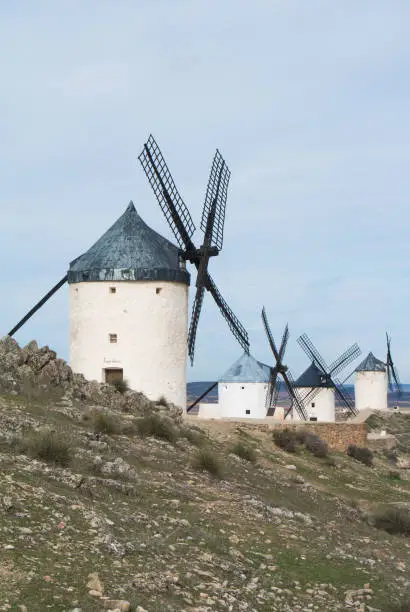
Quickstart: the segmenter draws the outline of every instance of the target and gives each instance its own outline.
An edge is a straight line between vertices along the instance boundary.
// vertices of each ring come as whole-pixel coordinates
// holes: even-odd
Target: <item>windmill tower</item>
[[[303,334],[296,340],[312,362],[305,372],[297,379],[294,386],[299,390],[309,420],[335,422],[335,395],[344,408],[347,408],[349,412],[355,414],[356,410],[353,403],[343,390],[341,383],[334,377],[339,373],[361,353],[360,349],[357,344],[353,345],[342,354],[328,367],[326,363],[307,335]]]
[[[230,172],[218,150],[215,155],[207,188],[201,224],[205,239],[198,249],[191,240],[195,229],[190,213],[177,190],[161,152],[154,139],[150,135],[139,158],[165,216],[178,242],[180,249],[147,226],[137,213],[132,203],[112,227],[84,254],[71,262],[68,273],[29,311],[9,333],[12,337],[68,280],[70,312],[70,364],[74,371],[101,382],[113,382],[123,377],[128,380],[130,387],[143,392],[151,399],[156,400],[161,396],[186,409],[186,351],[193,363],[196,334],[205,291],[210,292],[234,335],[245,352],[249,351],[248,334],[226,302],[208,272],[209,257],[218,255],[222,247],[226,201]],[[186,268],[186,261],[193,263],[198,271],[196,282],[196,294],[191,321],[188,332],[188,287],[190,278]]]
[[[88,379],[106,382],[126,378],[131,388],[144,392],[153,401],[162,396],[179,406],[185,406],[186,398],[185,390],[186,378],[185,374],[188,307],[188,294],[189,276],[175,246],[146,225],[131,202],[125,212],[103,236],[84,254],[71,262],[68,273],[69,295],[69,361],[73,371],[82,373]]]
[[[355,370],[355,404],[358,411],[363,410],[368,408],[376,410],[385,410],[388,406],[388,387],[393,394],[395,390],[399,399],[402,392],[401,385],[396,367],[393,362],[391,352],[391,339],[386,331],[387,354],[385,363],[378,359],[370,352],[366,358]]]
[[[386,367],[385,363],[376,358],[371,351],[367,356],[359,365],[355,370],[355,379],[354,383],[355,397],[355,406],[358,411],[367,409],[382,410],[387,410],[387,398],[388,380]]]
[[[247,418],[260,419],[265,418],[266,414],[265,401],[270,375],[270,367],[258,361],[251,354],[244,353],[229,369],[220,379],[218,386],[218,412],[221,418]]]

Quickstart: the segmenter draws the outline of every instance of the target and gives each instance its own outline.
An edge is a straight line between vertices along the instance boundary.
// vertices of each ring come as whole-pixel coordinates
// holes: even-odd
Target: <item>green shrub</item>
[[[401,534],[406,536],[410,536],[410,510],[407,508],[395,506],[391,506],[386,509],[381,511],[374,516],[374,523],[377,528],[382,529],[391,534]]]
[[[255,451],[252,447],[239,441],[232,447],[231,452],[241,458],[252,463],[256,463],[257,456]]]
[[[130,390],[130,388],[127,379],[119,379],[111,382],[111,384],[119,393],[123,394]]]
[[[364,464],[364,465],[371,466],[373,465],[373,454],[371,450],[367,448],[357,446],[352,444],[348,446],[347,453],[349,456]]]
[[[21,443],[20,450],[33,458],[65,467],[70,464],[72,457],[72,450],[70,445],[62,435],[49,431],[38,433],[34,433],[22,439]]]
[[[215,477],[220,478],[222,477],[222,465],[219,458],[216,456],[214,452],[209,449],[201,449],[197,454],[194,461],[194,466],[197,470],[202,471],[206,471]]]
[[[288,452],[296,452],[297,440],[296,432],[287,428],[283,429],[278,429],[273,431],[273,439],[275,444],[280,448]]]
[[[121,429],[117,419],[112,415],[102,412],[97,412],[93,414],[92,421],[92,425],[95,432],[109,435],[116,434],[120,433]]]
[[[295,433],[295,438],[298,444],[304,445],[306,441],[307,436],[313,434],[309,434],[309,432],[304,429],[300,428],[297,428],[294,433]]]
[[[388,473],[388,478],[392,480],[401,480],[401,477],[400,472],[399,472],[395,470],[390,470]]]
[[[198,447],[202,446],[205,442],[205,438],[204,433],[200,430],[196,428],[186,427],[181,431],[181,435],[189,441],[193,445]]]
[[[157,400],[156,404],[166,407],[170,406],[167,400],[164,395],[161,395],[159,399]]]
[[[172,421],[168,418],[162,417],[154,413],[153,414],[147,415],[137,420],[136,425],[138,431],[141,436],[150,436],[167,440],[173,443],[178,439],[178,432]]]
[[[315,456],[320,458],[327,457],[328,453],[328,447],[326,443],[318,436],[312,433],[308,433],[305,438],[305,442],[304,442],[306,449],[310,452]]]

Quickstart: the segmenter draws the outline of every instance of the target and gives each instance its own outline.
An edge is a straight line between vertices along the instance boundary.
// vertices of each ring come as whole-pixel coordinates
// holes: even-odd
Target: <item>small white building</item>
[[[218,381],[218,404],[200,404],[198,414],[199,418],[242,418],[261,419],[266,417],[266,401],[268,386],[270,378],[270,367],[258,361],[249,354],[244,353]]]
[[[131,202],[124,213],[114,224],[87,252],[71,262],[68,273],[69,293],[69,362],[74,372],[81,373],[88,379],[104,382],[126,379],[132,389],[142,392],[155,401],[162,397],[186,409],[186,370],[189,275],[177,247],[146,225]]]
[[[309,421],[331,422],[335,422],[335,392],[334,387],[330,383],[327,376],[313,362],[301,375],[295,382],[295,386],[302,400]],[[293,410],[293,420],[301,420],[296,410]]]
[[[355,380],[354,384],[355,392],[355,406],[358,411],[367,409],[380,410],[387,410],[388,379],[386,367],[385,363],[378,359],[370,352],[367,357],[363,360],[355,370]]]

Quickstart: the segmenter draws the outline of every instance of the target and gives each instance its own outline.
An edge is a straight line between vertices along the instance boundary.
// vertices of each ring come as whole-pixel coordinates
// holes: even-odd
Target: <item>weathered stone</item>
[[[93,572],[88,575],[88,580],[86,586],[89,590],[96,592],[100,593],[99,594],[98,596],[102,595],[104,591],[103,585],[101,581],[97,572]]]

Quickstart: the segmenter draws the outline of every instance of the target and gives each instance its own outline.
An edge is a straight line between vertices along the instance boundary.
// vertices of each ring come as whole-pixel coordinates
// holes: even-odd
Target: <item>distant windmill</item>
[[[292,409],[296,410],[300,419],[307,420],[307,414],[298,391],[294,386],[294,381],[291,373],[287,366],[283,364],[283,360],[289,336],[288,324],[286,325],[278,351],[267,319],[265,308],[263,306],[262,313],[262,318],[267,338],[275,360],[275,364],[271,369],[270,377],[266,399],[267,416],[273,416],[277,407],[280,385],[279,376],[281,376],[286,386],[291,402],[290,407],[285,411],[284,416],[285,419]]]
[[[339,380],[335,377],[361,353],[360,349],[356,343],[343,353],[328,367],[326,363],[307,335],[303,334],[296,340],[312,362],[310,367],[295,383],[297,387],[308,389],[303,398],[304,407],[312,406],[313,400],[323,389],[332,389],[343,406],[347,408],[351,413],[356,414],[357,412],[353,402],[345,393]],[[313,379],[317,378],[317,384],[311,384],[308,379]],[[333,401],[333,413],[334,411],[334,399]],[[303,379],[309,381],[305,383]]]
[[[388,399],[387,395],[388,387],[392,393],[396,389],[398,397],[401,398],[402,390],[397,370],[394,365],[392,358],[390,349],[391,339],[386,331],[387,354],[386,357],[386,362],[378,359],[370,352],[364,360],[343,380],[343,384],[349,380],[354,373],[355,375],[354,385],[355,393],[355,406],[358,411],[367,409],[380,410],[386,410],[388,406]]]
[[[249,342],[247,332],[221,295],[208,271],[209,257],[217,256],[222,248],[225,212],[230,172],[218,149],[215,154],[208,183],[202,215],[201,226],[204,236],[202,244],[198,249],[191,239],[195,229],[190,213],[179,193],[160,150],[152,135],[150,135],[139,157],[142,166],[167,221],[180,247],[182,258],[191,262],[197,269],[196,292],[188,335],[188,352],[192,365],[194,358],[196,334],[205,291],[209,291],[213,297],[234,336],[246,353],[249,353]]]

